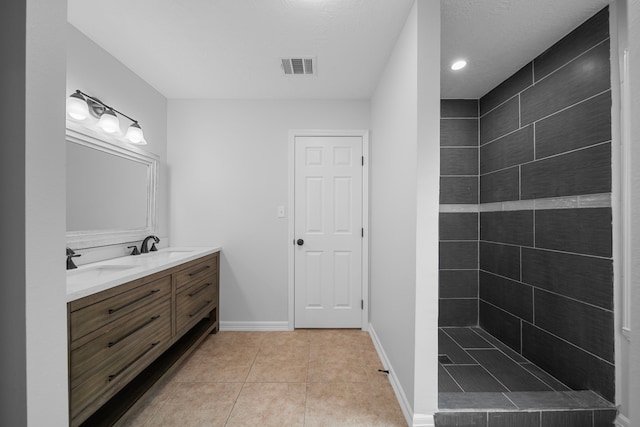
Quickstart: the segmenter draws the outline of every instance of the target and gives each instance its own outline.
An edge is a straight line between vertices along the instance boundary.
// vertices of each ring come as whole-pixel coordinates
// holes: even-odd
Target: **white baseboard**
[[[614,422],[616,427],[631,427],[631,425],[630,420],[623,415],[619,413],[616,418]]]
[[[434,415],[426,414],[414,414],[413,419],[413,427],[435,427],[435,422]]]
[[[289,331],[289,325],[288,321],[220,321],[220,331]]]
[[[408,426],[423,427],[431,427],[435,426],[433,419],[433,415],[419,414],[414,414],[412,406],[408,400],[406,395],[385,352],[373,326],[369,323],[368,330],[384,368],[389,371],[389,379],[406,420]]]

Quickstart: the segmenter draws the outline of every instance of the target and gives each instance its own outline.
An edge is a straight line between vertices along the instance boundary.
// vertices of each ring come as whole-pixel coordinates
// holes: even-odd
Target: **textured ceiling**
[[[442,0],[441,84],[441,98],[479,98],[529,62],[569,32],[608,4],[608,0]],[[450,70],[451,63],[458,58],[465,58],[469,64],[462,71],[454,72]]]
[[[68,21],[110,53],[168,98],[335,98],[366,99],[370,97],[413,2],[408,0],[95,0],[68,0]],[[280,57],[317,56],[317,76],[283,76]]]
[[[68,21],[168,98],[299,98],[367,99],[371,96],[414,0],[108,0],[68,0]],[[442,66],[441,85],[443,98],[475,98],[484,94],[608,3],[607,0],[442,0]],[[280,66],[280,57],[317,56],[317,76],[283,76]],[[465,57],[470,64],[462,71],[454,74],[448,67],[456,57]]]

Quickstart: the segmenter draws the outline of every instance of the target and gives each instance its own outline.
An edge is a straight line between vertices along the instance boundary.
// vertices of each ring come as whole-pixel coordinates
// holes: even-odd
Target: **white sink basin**
[[[184,257],[194,252],[193,250],[161,250],[157,252],[151,252],[148,254],[143,254],[140,259],[148,258],[161,259],[171,259]]]
[[[67,274],[68,279],[75,281],[80,281],[93,280],[124,271],[135,267],[137,266],[131,265],[102,265],[100,266],[90,267],[82,269],[68,271]]]

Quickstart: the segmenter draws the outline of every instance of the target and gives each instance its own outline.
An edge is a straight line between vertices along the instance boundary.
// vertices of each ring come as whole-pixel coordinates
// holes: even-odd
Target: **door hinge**
[[[364,302],[361,298],[361,310],[365,309],[364,308]]]
[[[364,156],[362,156],[361,160],[362,158],[362,164],[364,167]]]
[[[361,237],[364,237],[364,228],[361,228]]]

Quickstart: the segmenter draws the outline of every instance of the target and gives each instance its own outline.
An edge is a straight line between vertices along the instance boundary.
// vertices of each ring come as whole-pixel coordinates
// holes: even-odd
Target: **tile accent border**
[[[527,200],[511,201],[477,204],[464,204],[456,205],[446,204],[440,205],[439,213],[486,212],[532,210],[568,209],[612,207],[612,198],[611,193],[604,193],[600,194],[596,194]]]

